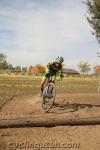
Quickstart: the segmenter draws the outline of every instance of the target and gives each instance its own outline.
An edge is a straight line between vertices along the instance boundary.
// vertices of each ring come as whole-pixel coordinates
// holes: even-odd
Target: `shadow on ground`
[[[64,104],[60,104],[55,102],[53,106],[53,108],[59,108],[61,110],[71,109],[70,112],[74,112],[80,110],[78,109],[82,109],[87,108],[87,109],[91,108],[95,108],[100,107],[100,105],[90,104],[85,104],[75,103],[69,104],[71,103]]]

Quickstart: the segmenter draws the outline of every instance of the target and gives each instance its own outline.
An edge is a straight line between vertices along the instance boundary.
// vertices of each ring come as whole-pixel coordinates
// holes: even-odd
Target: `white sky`
[[[66,67],[71,68],[76,68],[80,61],[86,61],[93,66],[100,63],[99,57],[97,59],[96,52],[100,49],[96,39],[91,33],[91,29],[88,23],[86,18],[87,14],[87,10],[85,4],[80,0],[0,0],[0,52],[6,53],[9,63],[16,65],[27,66],[42,63],[40,64],[45,64],[53,60],[58,56],[63,56],[65,60]]]

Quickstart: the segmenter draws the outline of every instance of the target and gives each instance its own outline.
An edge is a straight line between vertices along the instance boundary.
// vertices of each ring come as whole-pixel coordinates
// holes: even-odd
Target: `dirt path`
[[[71,115],[83,117],[88,117],[93,116],[91,117],[96,117],[100,116],[100,94],[60,94],[56,96],[55,104],[50,111],[46,115],[52,116],[53,115],[58,115],[58,116],[62,114],[62,115],[66,114],[71,116]],[[16,97],[8,103],[1,108],[0,113],[0,119],[9,119],[28,116],[39,115],[44,115],[41,111],[41,99],[38,94],[34,96],[26,97]]]
[[[62,126],[50,128],[22,128],[0,129],[0,150],[52,150],[50,149],[59,150],[70,150],[68,149],[74,150],[72,149],[79,150],[99,150],[100,148],[100,125],[93,125],[91,126]],[[91,117],[89,116],[95,117],[100,116],[100,95],[98,94],[93,94],[89,93],[91,94],[62,94],[57,96],[55,103],[55,105],[50,111],[47,115],[50,116],[54,115],[58,117],[66,115],[66,117]],[[18,98],[17,97],[2,107],[0,114],[0,119],[9,119],[13,118],[27,116],[25,117],[36,115],[46,115],[42,113],[41,114],[40,107],[40,99],[37,94],[35,97],[31,96],[27,98],[22,97]]]
[[[100,148],[100,136],[99,132],[100,130],[100,126],[59,126],[60,127],[48,128],[27,128],[15,129],[17,128],[9,129],[0,129],[0,150],[99,150]]]
[[[37,94],[36,96],[32,96],[26,97],[22,96],[24,97],[16,97],[11,101],[8,102],[10,103],[6,103],[5,106],[4,104],[0,111],[0,119],[10,119],[18,117],[24,117],[29,115],[34,114],[39,112],[39,108],[40,98]]]

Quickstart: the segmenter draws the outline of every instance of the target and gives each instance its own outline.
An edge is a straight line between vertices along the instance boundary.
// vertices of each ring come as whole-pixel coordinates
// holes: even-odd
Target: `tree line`
[[[41,74],[45,72],[45,66],[38,64],[37,64],[33,66],[32,65],[27,67],[16,66],[12,66],[14,65],[8,63],[7,60],[7,56],[5,54],[1,53],[0,54],[0,72],[3,72],[1,71],[6,72],[21,73],[36,74],[36,75]],[[79,72],[84,75],[85,74],[89,74],[89,72],[90,72],[92,68],[90,64],[87,62],[81,62],[78,64]],[[93,69],[93,74],[100,74],[100,66],[98,65],[96,65]]]
[[[15,66],[15,67],[11,64],[7,62],[7,56],[5,54],[1,53],[0,54],[0,71],[3,72],[1,71],[10,72],[22,72],[20,71],[26,72],[27,68],[28,67],[22,67],[21,69],[21,66]]]
[[[25,73],[34,74],[43,73],[45,71],[45,67],[39,64],[37,64],[34,66],[30,65],[32,66],[26,67],[21,67],[20,65],[14,66],[11,64],[7,62],[7,56],[5,54],[1,53],[0,54],[0,72],[5,72],[20,73]]]

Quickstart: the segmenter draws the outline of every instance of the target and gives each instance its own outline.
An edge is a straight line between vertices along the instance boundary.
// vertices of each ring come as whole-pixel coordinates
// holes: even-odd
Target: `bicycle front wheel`
[[[48,84],[44,87],[44,89],[42,97],[42,111],[44,112],[48,112],[52,106],[54,102],[56,94],[56,90],[55,86],[53,82],[52,82]]]

